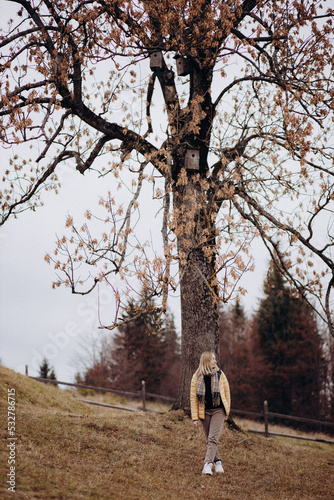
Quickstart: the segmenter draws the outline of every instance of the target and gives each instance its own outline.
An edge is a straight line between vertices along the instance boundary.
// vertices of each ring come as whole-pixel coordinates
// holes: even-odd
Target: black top
[[[212,399],[211,382],[211,376],[209,375],[204,375],[205,389],[205,409],[212,409],[214,408]],[[219,408],[224,407],[220,397],[219,398],[219,405],[215,408]]]

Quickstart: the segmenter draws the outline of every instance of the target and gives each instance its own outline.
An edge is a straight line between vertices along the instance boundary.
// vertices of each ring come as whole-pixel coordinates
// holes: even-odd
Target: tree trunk
[[[205,208],[199,197],[201,195],[200,182],[195,182],[188,178],[188,183],[174,195],[175,202],[179,215],[177,221],[178,252],[180,260],[181,321],[182,335],[180,380],[177,406],[187,411],[190,407],[190,384],[192,375],[198,366],[201,354],[205,351],[214,351],[219,359],[219,334],[218,293],[217,288],[213,280],[215,269],[215,255],[214,238],[210,237],[210,226],[208,229],[208,218],[204,216]]]
[[[192,256],[192,258],[182,270],[183,275],[181,281],[181,304],[182,326],[181,363],[179,391],[177,405],[186,410],[190,408],[190,384],[191,378],[198,365],[201,354],[205,351],[215,351],[219,360],[219,324],[218,305],[213,296],[206,282],[210,280],[213,272],[212,264],[205,261],[202,252],[196,251]]]

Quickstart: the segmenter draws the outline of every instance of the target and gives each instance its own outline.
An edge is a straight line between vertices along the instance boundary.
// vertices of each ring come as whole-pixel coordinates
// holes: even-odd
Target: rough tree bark
[[[205,351],[213,351],[219,356],[219,327],[218,304],[214,297],[209,283],[215,270],[213,263],[207,261],[200,250],[194,250],[191,255],[186,265],[181,267],[182,276],[180,285],[181,293],[182,331],[181,356],[181,365],[179,391],[177,403],[180,408],[188,409],[190,398],[189,390],[191,377],[198,366],[200,355]]]

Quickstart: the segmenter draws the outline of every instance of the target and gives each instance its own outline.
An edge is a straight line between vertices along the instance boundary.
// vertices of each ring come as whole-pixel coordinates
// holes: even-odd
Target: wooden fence
[[[140,399],[143,407],[135,409],[123,406],[114,405],[75,398],[78,400],[90,404],[136,412],[143,411],[156,412],[153,410],[148,410],[146,405],[147,399],[159,400],[166,403],[175,402],[174,398],[164,396],[152,393],[146,392],[146,384],[144,380],[142,382],[142,390],[137,392],[120,391],[115,389],[111,389],[75,383],[71,383],[37,377],[29,377],[37,381],[57,385],[63,385],[77,388],[81,388],[106,393],[112,393],[136,399]],[[269,430],[269,419],[276,418],[306,423],[319,426],[330,427],[334,427],[334,422],[322,421],[271,412],[268,409],[268,404],[265,400],[262,413],[253,412],[231,409],[232,416],[241,416],[255,418],[264,420],[264,430],[262,431],[252,429],[248,429],[249,432],[265,435],[265,437],[274,436],[280,436],[292,438],[329,443],[334,445],[334,441],[319,439],[296,435],[271,432]]]
[[[310,419],[303,417],[299,417],[271,412],[268,409],[268,402],[264,401],[263,413],[248,412],[244,411],[236,410],[231,410],[232,414],[259,418],[264,420],[264,430],[262,431],[252,429],[248,429],[248,433],[249,432],[260,434],[266,437],[273,436],[278,436],[312,441],[323,442],[331,444],[334,444],[334,441],[327,440],[319,438],[311,438],[311,437],[279,433],[269,431],[269,419],[272,418],[279,418],[279,419],[295,421],[319,426],[330,427],[334,427],[334,422],[321,421]]]
[[[88,404],[98,405],[103,406],[120,409],[131,411],[147,411],[151,412],[154,410],[148,410],[146,406],[147,399],[159,400],[166,403],[174,402],[175,398],[160,395],[152,393],[146,391],[146,384],[144,380],[142,382],[142,390],[137,392],[120,391],[115,389],[111,389],[94,386],[92,386],[76,383],[72,383],[38,377],[30,377],[34,380],[55,385],[63,385],[77,388],[81,388],[95,391],[105,393],[112,393],[130,398],[139,399],[142,401],[142,408],[136,410],[132,408],[125,407],[116,405],[111,405],[104,403],[95,402],[84,399],[77,399]]]

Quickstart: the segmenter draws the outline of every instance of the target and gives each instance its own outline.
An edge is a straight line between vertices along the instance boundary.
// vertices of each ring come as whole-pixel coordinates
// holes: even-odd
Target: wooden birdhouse
[[[200,153],[199,149],[189,149],[186,151],[185,162],[185,166],[186,170],[197,171],[199,171],[200,156],[199,152]]]
[[[161,52],[153,52],[150,56],[150,68],[152,71],[156,71],[157,70],[162,69],[163,65],[163,57]]]
[[[53,73],[57,73],[60,72],[62,63],[63,62],[65,58],[64,54],[63,54],[59,52],[55,57],[55,58],[52,65]]]
[[[189,60],[179,55],[177,56],[175,56],[176,61],[177,71],[178,76],[185,76],[189,74],[190,72],[190,64]]]

